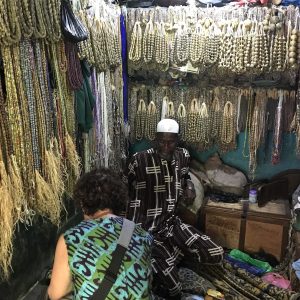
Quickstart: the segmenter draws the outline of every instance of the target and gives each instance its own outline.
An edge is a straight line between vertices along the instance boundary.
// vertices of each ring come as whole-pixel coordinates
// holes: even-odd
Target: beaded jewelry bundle
[[[217,146],[221,152],[227,152],[236,149],[236,141],[237,135],[241,130],[245,132],[244,148],[243,153],[245,157],[249,157],[249,167],[250,173],[254,176],[256,168],[256,154],[259,147],[264,144],[267,137],[266,133],[268,129],[268,122],[276,118],[275,110],[268,110],[268,99],[275,103],[278,99],[280,93],[277,89],[249,88],[244,88],[218,87],[214,88],[200,89],[194,86],[190,86],[185,89],[175,86],[171,87],[149,86],[134,84],[130,87],[131,109],[131,120],[135,119],[135,129],[136,141],[145,138],[150,140],[154,137],[154,133],[150,139],[147,133],[147,124],[151,124],[151,130],[155,130],[155,126],[152,122],[154,118],[154,114],[148,113],[156,107],[158,120],[164,118],[175,118],[178,122],[180,126],[180,139],[198,150],[202,151],[214,146]],[[299,136],[299,118],[298,117],[300,109],[296,110],[295,101],[290,100],[282,104],[286,106],[285,112],[289,115],[284,115],[284,119],[287,124],[284,129],[282,125],[276,132],[275,139],[280,143],[282,132],[291,130]],[[142,99],[136,100],[137,95],[148,95],[153,95],[146,101]],[[295,97],[295,93],[288,91],[283,91],[284,95],[290,95],[290,97]],[[279,145],[276,141],[274,151],[279,154]],[[161,103],[160,110],[157,110],[159,101]],[[242,115],[245,119],[242,124],[241,119]],[[274,129],[272,125],[269,129]],[[295,146],[299,148],[299,143]],[[248,149],[245,148],[247,143]]]
[[[193,7],[193,14],[190,7],[177,6],[168,8],[128,9],[127,27],[129,38],[129,67],[134,70],[166,70],[170,68],[185,66],[189,63],[201,73],[208,72],[212,75],[222,76],[226,74],[232,76],[241,74],[247,77],[251,74],[260,75],[272,72],[284,72],[289,70],[296,71],[299,67],[299,58],[298,54],[300,45],[297,41],[300,34],[299,29],[299,8],[294,6],[284,7],[256,7],[250,8],[222,7],[217,9],[209,8],[199,8]]]

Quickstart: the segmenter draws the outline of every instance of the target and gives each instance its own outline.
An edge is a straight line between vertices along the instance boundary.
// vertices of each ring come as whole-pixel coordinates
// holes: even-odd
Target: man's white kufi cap
[[[166,133],[174,133],[178,134],[179,132],[179,126],[177,122],[175,120],[171,119],[162,119],[157,125],[157,132]]]

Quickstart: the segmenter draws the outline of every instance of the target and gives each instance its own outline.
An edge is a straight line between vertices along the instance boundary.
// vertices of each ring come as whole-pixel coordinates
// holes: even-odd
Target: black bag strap
[[[135,223],[124,218],[123,223],[122,229],[118,240],[116,249],[112,254],[112,259],[110,264],[107,270],[106,270],[104,278],[100,284],[98,288],[90,299],[93,300],[102,300],[106,299],[106,298],[117,278],[118,273],[125,254],[128,247],[135,228]]]

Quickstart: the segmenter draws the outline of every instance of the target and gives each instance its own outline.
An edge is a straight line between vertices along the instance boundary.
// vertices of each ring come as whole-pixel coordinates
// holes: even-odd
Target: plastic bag
[[[74,13],[71,6],[70,2],[67,0],[62,0],[61,5],[61,22],[62,32],[65,37],[69,40],[73,42],[80,42],[86,40],[88,37],[88,31],[81,21]]]
[[[281,275],[276,273],[270,272],[271,273],[266,273],[263,277],[262,275],[262,280],[276,286],[280,288],[287,289],[291,289],[291,285],[290,281],[286,279],[282,276]]]

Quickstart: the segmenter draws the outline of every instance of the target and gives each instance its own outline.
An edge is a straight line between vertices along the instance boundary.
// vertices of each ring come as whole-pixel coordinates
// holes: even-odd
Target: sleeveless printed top
[[[74,299],[86,300],[90,298],[98,288],[111,261],[111,255],[116,248],[117,243],[121,230],[123,222],[123,218],[119,217],[109,217],[101,219],[81,221],[81,223],[65,232],[64,236],[67,246],[69,266],[72,274]],[[131,240],[120,268],[117,280],[111,289],[106,299],[111,300],[119,300],[150,299],[150,288],[149,284],[151,273],[150,260],[153,237],[139,226],[136,226]]]

